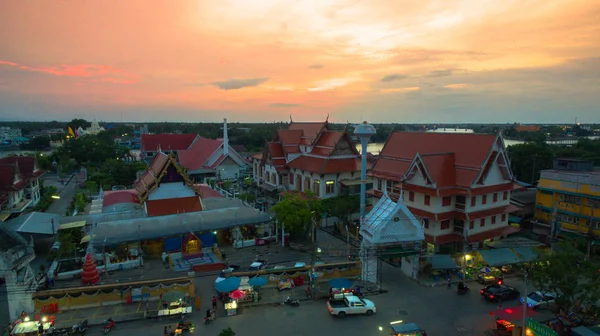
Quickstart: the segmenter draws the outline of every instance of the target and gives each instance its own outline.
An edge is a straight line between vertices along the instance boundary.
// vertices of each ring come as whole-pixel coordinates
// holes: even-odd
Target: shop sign
[[[558,336],[558,333],[557,333],[549,327],[543,324],[537,322],[531,319],[528,319],[526,324],[527,328],[531,330],[534,336]]]

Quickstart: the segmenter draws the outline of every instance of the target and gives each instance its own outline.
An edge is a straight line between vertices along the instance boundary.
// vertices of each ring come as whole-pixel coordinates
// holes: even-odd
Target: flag
[[[73,130],[69,125],[68,128],[68,134],[73,137],[77,137],[76,136]]]

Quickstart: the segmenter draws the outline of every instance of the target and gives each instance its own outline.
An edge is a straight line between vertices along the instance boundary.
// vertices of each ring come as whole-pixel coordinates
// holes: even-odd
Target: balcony
[[[7,209],[6,210],[13,213],[19,213],[23,212],[31,203],[33,201],[29,198],[23,198],[19,203],[15,204]]]
[[[464,212],[466,207],[467,206],[463,203],[457,203],[459,202],[455,203],[455,206],[456,210],[461,211],[459,212]]]

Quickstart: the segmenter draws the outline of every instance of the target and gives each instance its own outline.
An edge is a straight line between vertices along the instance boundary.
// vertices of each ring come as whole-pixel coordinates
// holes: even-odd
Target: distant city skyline
[[[600,20],[600,2],[583,0],[533,0],[496,2],[481,0],[368,1],[364,0],[326,0],[316,1],[266,0],[259,1],[235,0],[210,1],[184,0],[169,2],[151,0],[63,2],[40,0],[33,2],[5,1],[0,17],[0,121],[66,121],[76,118],[117,122],[220,122],[225,116],[232,122],[262,122],[285,121],[322,121],[329,113],[331,122],[414,123],[546,123],[600,123]]]

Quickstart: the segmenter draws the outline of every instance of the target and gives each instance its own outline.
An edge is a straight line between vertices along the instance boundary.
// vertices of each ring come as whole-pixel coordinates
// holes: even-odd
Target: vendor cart
[[[278,283],[278,290],[281,291],[289,289],[293,289],[295,286],[295,284],[293,280],[289,278],[285,279],[281,279]]]
[[[10,335],[14,335],[21,336],[19,335],[33,336],[37,336],[39,333],[40,325],[40,321],[28,321],[24,322],[21,322],[15,325]],[[50,322],[43,323],[43,329],[45,333],[51,326],[53,324]]]
[[[192,307],[188,305],[185,299],[185,293],[181,291],[172,291],[163,295],[163,302],[162,309],[158,311],[158,316],[168,316],[188,314],[192,313]]]
[[[391,335],[394,336],[427,336],[426,332],[415,323],[403,323],[403,321],[396,321],[390,323]]]

